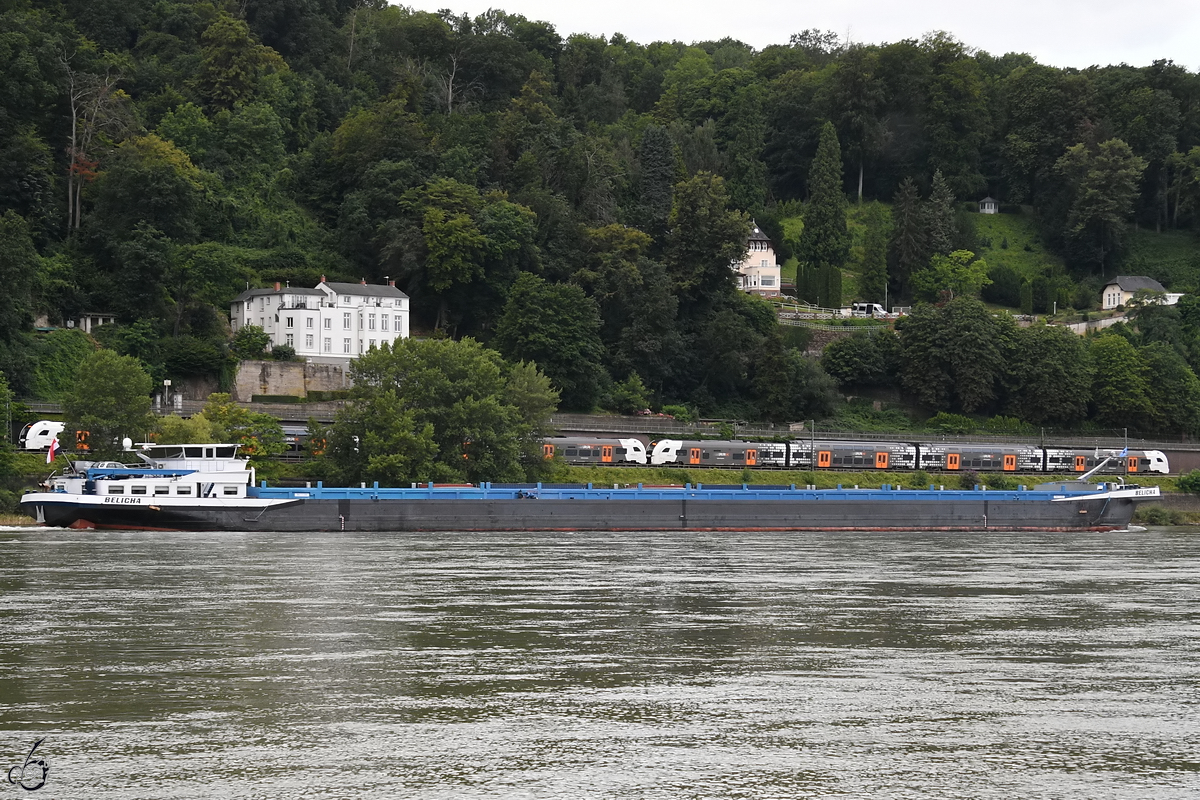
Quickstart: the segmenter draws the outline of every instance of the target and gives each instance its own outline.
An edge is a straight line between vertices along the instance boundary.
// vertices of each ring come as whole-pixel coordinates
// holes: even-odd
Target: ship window
[[[223,489],[223,494],[227,496],[232,496],[237,495],[237,486],[225,486]]]
[[[176,495],[191,495],[191,486],[178,486],[176,490]]]
[[[205,457],[210,458],[214,457],[214,448],[205,448]]]
[[[109,486],[108,489],[107,494],[112,495],[120,495],[124,494],[124,486]]]
[[[154,488],[154,495],[167,495],[169,492],[169,486],[165,485],[156,485]]]
[[[237,448],[234,445],[229,447],[225,447],[217,448],[217,456],[221,458],[231,458],[235,457]]]
[[[200,447],[185,447],[184,449],[186,458],[202,458],[204,448]]]

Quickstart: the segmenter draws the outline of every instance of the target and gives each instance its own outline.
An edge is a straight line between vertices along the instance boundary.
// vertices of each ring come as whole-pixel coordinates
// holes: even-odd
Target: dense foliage
[[[0,367],[19,396],[61,394],[63,369],[84,352],[67,340],[35,344],[32,320],[64,325],[86,311],[112,311],[120,323],[96,335],[104,347],[139,361],[151,379],[227,376],[231,362],[264,351],[262,335],[228,336],[228,302],[249,285],[393,279],[412,299],[414,330],[479,341],[515,360],[534,360],[572,409],[610,397],[615,405],[682,403],[709,415],[803,418],[824,413],[834,397],[830,379],[779,333],[770,306],[735,291],[728,264],[740,256],[753,218],[786,255],[795,248],[806,292],[830,306],[843,302],[842,269],[853,248],[845,220],[847,196],[891,204],[890,216],[874,205],[862,254],[861,298],[955,300],[914,316],[893,362],[854,373],[859,384],[895,376],[922,402],[944,410],[1008,409],[1028,420],[1136,419],[1162,429],[1189,426],[1188,417],[1133,398],[1112,402],[1096,383],[1087,412],[1077,400],[1047,412],[1019,399],[1007,326],[957,304],[965,293],[1041,309],[1075,300],[1067,283],[1023,278],[962,254],[976,251],[961,203],[988,195],[1035,212],[1041,239],[1078,277],[1109,275],[1126,263],[1130,223],[1157,230],[1194,228],[1200,218],[1200,76],[1173,63],[1058,70],[1021,55],[977,52],[942,32],[890,44],[843,46],[835,35],[806,30],[759,52],[738,41],[636,43],[622,36],[563,35],[551,25],[494,9],[477,17],[416,11],[377,0],[14,0],[0,4],[0,300]],[[1138,359],[1185,381],[1194,339],[1130,343]],[[377,468],[398,475],[446,450],[417,427],[406,428],[406,462]],[[1114,351],[1081,360],[1120,372],[1128,356]],[[794,242],[783,237],[782,218],[803,217],[807,228]],[[362,414],[392,413],[381,395]],[[927,381],[909,374],[928,361]]]

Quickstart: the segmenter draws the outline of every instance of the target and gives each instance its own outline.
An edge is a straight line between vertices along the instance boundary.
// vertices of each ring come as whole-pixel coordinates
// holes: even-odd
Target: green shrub
[[[683,405],[664,405],[661,410],[662,413],[669,415],[681,422],[686,423],[694,423],[697,419],[696,413],[691,409]]]
[[[1182,513],[1159,506],[1140,506],[1134,514],[1133,521],[1140,524],[1162,526],[1186,524],[1186,518]]]
[[[925,423],[928,429],[944,433],[964,435],[974,433],[977,428],[977,423],[969,417],[945,412],[940,412]]]
[[[1176,481],[1176,485],[1179,491],[1200,495],[1200,470],[1191,470],[1193,471],[1179,477]]]

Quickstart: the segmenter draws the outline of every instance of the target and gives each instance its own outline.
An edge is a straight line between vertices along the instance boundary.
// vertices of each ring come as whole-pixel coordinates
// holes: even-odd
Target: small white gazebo
[[[998,201],[989,196],[979,201],[979,213],[984,214],[994,214],[998,213]]]

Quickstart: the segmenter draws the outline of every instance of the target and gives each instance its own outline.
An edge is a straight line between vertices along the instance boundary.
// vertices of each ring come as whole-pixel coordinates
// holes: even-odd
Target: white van
[[[867,317],[880,318],[886,316],[886,312],[880,304],[874,303],[856,302],[852,304],[851,312],[851,316],[864,318]]]
[[[33,451],[38,450],[47,450],[53,440],[61,434],[65,425],[61,422],[46,420],[40,420],[26,425],[19,434],[18,442],[21,449]]]

